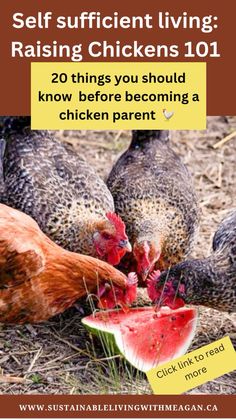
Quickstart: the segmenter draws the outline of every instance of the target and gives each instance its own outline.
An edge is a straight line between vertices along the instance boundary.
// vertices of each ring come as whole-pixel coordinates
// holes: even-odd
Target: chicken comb
[[[154,282],[158,281],[159,278],[161,273],[160,270],[155,270],[157,271],[154,271],[150,274],[148,278],[148,282],[152,282],[156,281]]]
[[[117,231],[125,236],[126,239],[127,237],[125,230],[125,224],[120,217],[120,216],[113,212],[108,212],[106,215],[107,219],[114,225]]]

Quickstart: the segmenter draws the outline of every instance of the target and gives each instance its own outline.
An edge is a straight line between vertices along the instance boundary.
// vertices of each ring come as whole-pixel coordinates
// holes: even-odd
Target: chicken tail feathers
[[[167,130],[133,130],[132,133],[132,139],[131,143],[130,148],[134,148],[141,147],[148,141],[153,141],[158,140],[164,142],[168,142],[169,140],[169,131]]]

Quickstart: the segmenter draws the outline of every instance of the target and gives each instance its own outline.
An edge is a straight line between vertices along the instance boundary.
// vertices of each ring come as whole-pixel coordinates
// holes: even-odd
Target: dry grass
[[[81,308],[72,308],[65,313],[42,325],[10,327],[0,326],[0,394],[38,393],[49,394],[109,394],[113,393],[130,394],[146,394],[151,392],[145,376],[126,365],[124,361],[118,357],[107,360],[100,344],[88,334],[81,324],[81,317],[90,313],[90,307],[85,302],[81,302]],[[232,133],[236,128],[236,117],[209,117],[207,131],[188,131],[172,132],[173,147],[191,170],[199,196],[202,213],[201,228],[194,252],[194,256],[204,256],[209,252],[212,236],[219,222],[232,207],[236,207],[236,138],[232,138],[216,149],[212,148],[218,141]],[[58,137],[69,143],[93,165],[102,177],[106,178],[113,163],[128,144],[130,139],[130,131],[81,131],[57,132]],[[233,341],[236,337],[234,316],[201,307],[199,324],[192,348],[195,349],[218,339],[229,334]],[[203,385],[190,393],[211,393],[236,394],[235,373],[231,373]]]

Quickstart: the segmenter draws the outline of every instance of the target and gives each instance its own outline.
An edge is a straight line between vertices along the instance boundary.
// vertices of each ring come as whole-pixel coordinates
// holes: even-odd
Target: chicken
[[[120,157],[110,173],[107,184],[114,198],[116,212],[120,215],[126,225],[127,233],[133,248],[133,257],[126,256],[122,266],[129,270],[136,270],[143,280],[155,269],[164,269],[184,259],[190,252],[198,225],[199,213],[196,195],[189,172],[183,163],[170,146],[168,136],[168,131],[133,131],[132,141],[128,150]]]
[[[213,238],[213,247],[211,255],[204,259],[188,260],[178,264],[160,275],[158,273],[149,279],[149,295],[151,299],[159,305],[166,305],[178,307],[184,304],[183,302],[199,305],[204,305],[219,310],[234,312],[236,311],[236,208],[232,213],[223,220],[219,226]]]
[[[131,251],[131,247],[125,232],[125,226],[121,219],[114,212],[114,204],[112,196],[104,182],[100,179],[91,166],[67,145],[57,140],[47,131],[31,131],[29,126],[30,122],[30,117],[19,117],[17,118],[6,118],[2,130],[2,135],[6,138],[0,142],[0,155],[4,155],[0,172],[0,202],[22,211],[36,220],[43,232],[56,243],[68,250],[100,258],[113,265],[117,264],[127,251]]]
[[[116,305],[123,306],[132,302],[136,297],[136,276],[132,273],[127,279],[125,275],[107,263],[91,257],[67,251],[61,248],[49,239],[39,228],[36,222],[27,215],[0,203],[0,323],[32,323],[44,321],[70,307],[79,298],[86,295],[90,292],[97,291],[101,297],[100,306],[104,307],[108,300],[110,308]]]

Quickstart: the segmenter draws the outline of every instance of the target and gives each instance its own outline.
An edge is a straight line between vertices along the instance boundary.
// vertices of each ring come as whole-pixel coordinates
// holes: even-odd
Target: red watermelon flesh
[[[193,308],[181,308],[177,310],[171,310],[165,307],[156,312],[155,307],[143,307],[137,309],[135,308],[126,313],[121,310],[102,311],[83,319],[83,324],[97,334],[112,334],[118,349],[131,364],[138,369],[145,372],[159,365],[169,361],[182,355],[186,352],[194,336],[197,322],[197,311]]]

